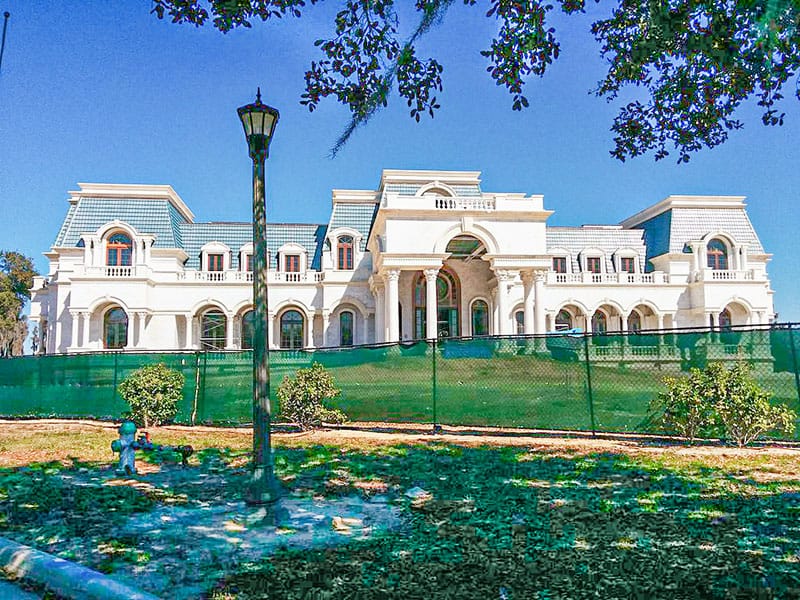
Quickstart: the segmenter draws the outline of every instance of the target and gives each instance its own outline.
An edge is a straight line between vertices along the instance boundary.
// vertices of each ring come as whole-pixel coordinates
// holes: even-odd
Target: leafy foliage
[[[30,291],[36,271],[33,266],[32,260],[19,253],[12,251],[0,251],[0,358],[21,355],[23,351],[23,344],[28,332],[27,318],[22,314],[26,301],[30,299]]]
[[[751,375],[749,365],[744,362],[738,362],[728,370],[720,363],[711,363],[702,371],[696,368],[691,369],[689,377],[683,378],[667,377],[663,380],[668,389],[658,395],[654,408],[663,411],[662,422],[665,427],[693,441],[698,437],[706,437],[723,429],[727,439],[734,441],[741,447],[750,443],[767,431],[777,430],[790,435],[794,430],[795,412],[783,405],[772,406],[769,401],[771,393],[761,388]]]
[[[283,417],[295,423],[304,431],[324,423],[343,423],[346,419],[346,415],[339,410],[326,408],[323,402],[337,398],[342,391],[335,387],[334,382],[329,372],[319,363],[314,362],[310,368],[297,370],[295,377],[291,379],[286,375],[278,388],[277,394],[280,405],[280,412]]]
[[[782,125],[784,116],[775,106],[783,97],[781,89],[800,69],[800,4],[795,0],[674,0],[667,3],[620,0],[611,17],[594,23],[591,29],[610,65],[595,93],[612,101],[627,86],[644,88],[648,99],[631,101],[621,108],[612,125],[615,147],[610,154],[621,161],[652,151],[656,160],[667,157],[670,144],[679,152],[678,162],[688,162],[691,152],[723,143],[730,132],[743,126],[732,114],[746,100],[755,95],[764,111],[762,122],[766,125]],[[421,18],[409,39],[400,42],[394,0],[342,0],[343,7],[336,17],[334,38],[314,42],[325,55],[306,72],[306,90],[301,100],[312,112],[323,98],[332,96],[350,108],[352,120],[332,150],[335,155],[355,129],[387,102],[394,83],[416,121],[439,108],[434,92],[442,90],[442,65],[434,58],[418,59],[415,46],[418,38],[441,20],[455,0],[416,0],[415,7]],[[522,90],[528,75],[542,76],[561,50],[553,28],[547,26],[547,16],[555,7],[540,0],[489,0],[486,16],[500,21],[499,32],[482,55],[489,60],[488,74],[512,95],[512,109],[519,110],[530,105]],[[267,20],[287,16],[298,17],[317,0],[154,0],[152,12],[160,18],[169,16],[173,22],[203,25],[213,14],[212,25],[223,32],[250,26],[253,19]],[[564,13],[584,12],[585,0],[558,0]],[[474,6],[477,0],[463,0],[463,5]]]
[[[699,369],[691,368],[689,377],[664,377],[664,383],[667,390],[659,393],[653,408],[663,410],[662,423],[667,430],[672,431],[683,437],[688,438],[691,444],[697,437],[708,437],[719,420],[715,412],[713,403],[708,393],[709,381],[707,374]]]
[[[182,392],[185,379],[181,372],[167,367],[162,363],[143,367],[134,371],[119,384],[118,389],[119,393],[131,407],[130,416],[139,426],[149,427],[156,426],[169,421],[176,416],[178,409],[178,403],[182,397]]]
[[[719,365],[711,365],[708,369],[714,369],[714,378],[716,385],[714,391],[714,401],[716,410],[725,428],[728,439],[735,441],[740,447],[748,444],[764,433],[774,429],[787,433],[792,433],[795,427],[796,413],[784,405],[772,406],[769,402],[771,393],[760,388],[750,375],[748,363],[740,362],[727,371]]]

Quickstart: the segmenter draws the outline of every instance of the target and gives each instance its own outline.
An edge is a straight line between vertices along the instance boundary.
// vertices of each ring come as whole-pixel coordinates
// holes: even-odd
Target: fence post
[[[196,426],[196,420],[198,409],[198,402],[200,382],[200,353],[195,351],[195,381],[193,397],[193,408],[190,421],[192,426]]]
[[[793,324],[789,324],[789,338],[791,349],[792,358],[793,364],[793,370],[795,379],[796,389],[798,397],[798,401],[800,402],[800,373],[798,373],[797,353],[794,341]]]
[[[585,364],[587,380],[587,397],[589,405],[590,420],[591,424],[592,436],[596,437],[596,429],[593,402],[593,395],[591,377],[591,372],[589,356],[589,340],[590,334],[584,332],[584,344]]]
[[[112,388],[112,407],[116,399],[117,392],[118,372],[117,374],[118,366],[118,354],[120,354],[116,351],[113,353],[114,355],[113,383]]]
[[[441,433],[442,429],[440,425],[437,422],[437,398],[438,394],[437,383],[437,340],[435,337],[432,342],[432,392],[433,414],[433,434]]]

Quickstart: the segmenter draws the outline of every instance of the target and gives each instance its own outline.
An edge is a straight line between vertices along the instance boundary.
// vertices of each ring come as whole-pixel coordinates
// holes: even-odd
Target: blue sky
[[[51,246],[67,208],[67,194],[78,182],[163,183],[172,185],[201,221],[245,221],[250,219],[251,167],[235,108],[252,100],[259,85],[265,101],[282,112],[267,167],[268,219],[274,222],[327,222],[332,188],[376,188],[382,168],[481,170],[484,190],[544,194],[546,207],[555,211],[550,225],[614,224],[671,194],[747,195],[748,212],[766,250],[775,255],[769,266],[780,320],[800,321],[800,301],[796,294],[800,263],[793,256],[798,227],[800,104],[787,89],[786,126],[775,128],[762,127],[755,99],[739,111],[746,126],[721,147],[696,154],[688,165],[677,165],[672,155],[659,163],[646,156],[622,164],[609,156],[613,138],[609,130],[618,107],[590,94],[606,67],[588,27],[609,7],[591,5],[586,16],[554,15],[552,22],[562,43],[562,55],[543,79],[532,78],[525,87],[531,108],[513,113],[510,96],[490,79],[479,51],[487,46],[498,25],[483,16],[486,8],[454,5],[443,24],[420,44],[420,55],[435,54],[444,66],[441,109],[435,118],[415,123],[398,97],[355,135],[335,160],[327,153],[348,120],[347,108],[326,100],[314,114],[299,104],[305,70],[318,55],[312,41],[330,33],[338,2],[331,0],[310,9],[303,18],[265,24],[223,35],[210,27],[179,26],[153,17],[148,0],[66,2],[39,0],[0,0],[0,11],[11,12],[0,84],[0,248],[15,249],[33,257],[40,272],[48,267],[42,254]]]

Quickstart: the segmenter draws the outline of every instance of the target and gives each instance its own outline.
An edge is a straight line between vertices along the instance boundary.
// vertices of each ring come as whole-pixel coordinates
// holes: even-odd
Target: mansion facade
[[[377,190],[333,190],[331,218],[325,224],[270,224],[267,228],[270,348],[313,348],[462,336],[541,334],[567,328],[601,332],[766,324],[774,318],[772,293],[766,267],[769,259],[746,213],[743,196],[671,196],[615,225],[549,226],[542,195],[483,192],[479,172],[384,170]],[[72,353],[108,350],[161,350],[244,349],[252,347],[252,223],[197,223],[192,211],[168,185],[81,184],[70,193],[68,211],[49,253],[49,274],[35,278],[30,318],[41,331],[40,353]]]

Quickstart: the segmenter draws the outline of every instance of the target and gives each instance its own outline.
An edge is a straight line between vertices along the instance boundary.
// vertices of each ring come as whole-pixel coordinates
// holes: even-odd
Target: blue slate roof
[[[590,248],[596,248],[603,252],[605,260],[605,272],[614,272],[612,258],[615,252],[620,249],[633,249],[637,252],[640,270],[645,271],[643,262],[645,255],[644,236],[641,230],[629,230],[612,228],[588,227],[546,227],[546,240],[548,253],[557,248],[566,249],[570,254],[572,273],[580,272],[578,257],[583,250]]]
[[[364,251],[366,248],[366,243],[376,214],[378,209],[378,203],[351,203],[335,202],[333,208],[331,218],[328,226],[329,230],[333,230],[339,227],[347,227],[355,229],[362,235],[360,250]]]
[[[135,228],[138,232],[155,235],[154,246],[160,248],[171,248],[180,247],[179,241],[176,237],[175,223],[185,223],[185,220],[167,200],[153,199],[93,198],[81,198],[70,208],[54,245],[61,247],[76,246],[82,234],[95,232],[100,227],[112,221],[117,220],[127,223]]]
[[[688,242],[701,239],[711,232],[724,231],[734,237],[736,242],[748,244],[748,254],[759,254],[765,252],[744,208],[691,208],[677,207],[668,210],[635,226],[635,228],[644,230],[647,249],[647,259],[667,253],[686,253],[690,251],[687,246]]]
[[[233,266],[240,269],[238,252],[241,247],[252,241],[252,223],[182,223],[179,228],[184,250],[189,256],[186,268],[200,269],[200,255],[202,246],[212,241],[224,243],[231,249],[233,256]],[[308,253],[311,270],[321,270],[321,252],[327,226],[312,224],[267,224],[267,246],[270,258],[270,269],[277,269],[278,249],[286,243],[296,243],[304,247]]]

